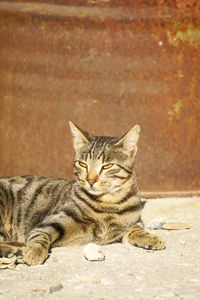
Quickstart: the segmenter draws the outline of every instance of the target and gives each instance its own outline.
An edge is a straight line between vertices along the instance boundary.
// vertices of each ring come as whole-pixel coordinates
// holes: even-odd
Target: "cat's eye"
[[[105,169],[103,170],[111,168],[113,165],[112,163],[108,164],[107,164],[102,167],[102,169]]]
[[[87,166],[87,164],[83,162],[79,161],[79,165],[84,168],[88,167]]]

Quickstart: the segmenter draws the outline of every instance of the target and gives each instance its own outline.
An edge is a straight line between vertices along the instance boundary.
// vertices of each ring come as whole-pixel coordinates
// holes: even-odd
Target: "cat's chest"
[[[115,241],[120,238],[132,227],[135,222],[135,221],[132,216],[125,217],[108,215],[109,216],[102,217],[96,224],[96,226],[94,230],[94,237],[98,243],[104,244],[105,243],[109,243]]]

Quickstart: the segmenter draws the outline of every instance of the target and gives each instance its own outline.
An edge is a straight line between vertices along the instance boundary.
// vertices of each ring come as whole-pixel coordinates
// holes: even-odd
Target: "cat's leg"
[[[49,254],[49,251],[52,245],[56,243],[57,246],[59,246],[58,241],[62,240],[65,234],[66,227],[69,235],[70,233],[70,229],[72,226],[70,217],[68,220],[65,216],[60,216],[60,214],[57,215],[53,215],[48,217],[39,225],[31,231],[27,237],[26,247],[24,248],[23,255],[24,262],[30,265],[42,264],[47,258]]]
[[[23,255],[24,262],[30,265],[42,264],[47,258],[49,254],[49,250],[53,247],[65,246],[70,243],[79,243],[81,240],[81,243],[88,242],[92,241],[93,235],[93,229],[94,227],[90,220],[82,218],[82,215],[79,210],[69,205],[69,208],[65,207],[60,210],[59,208],[58,212],[48,216],[44,219],[42,223],[37,225],[34,229],[30,231],[26,237],[26,247],[24,248]]]
[[[49,226],[45,228],[40,227],[32,230],[29,235],[27,239],[26,247],[24,248],[23,255],[24,262],[29,265],[31,265],[42,264],[47,258],[49,254],[49,250],[52,242],[52,236],[54,235],[53,231],[54,231],[53,227]]]
[[[5,241],[9,240],[9,237],[7,233],[3,227],[0,227],[0,243],[1,241]]]
[[[25,244],[17,242],[8,241],[2,242],[0,242],[0,256],[3,257],[7,257],[9,254],[22,255],[23,251],[23,246],[24,248]]]
[[[158,250],[162,250],[166,248],[164,240],[161,237],[157,236],[145,231],[142,223],[138,223],[133,227],[131,231],[126,234],[123,238],[123,242],[127,242],[135,246],[147,249]]]

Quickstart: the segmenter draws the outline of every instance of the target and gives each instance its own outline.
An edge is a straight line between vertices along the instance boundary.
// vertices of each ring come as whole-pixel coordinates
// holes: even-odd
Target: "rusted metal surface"
[[[99,135],[120,135],[130,129],[134,124],[139,123],[142,129],[136,166],[139,184],[142,191],[158,192],[185,191],[192,192],[200,190],[200,8],[199,1],[125,1],[64,1],[0,2],[0,167],[0,175],[36,174],[61,177],[72,177],[72,164],[73,150],[67,121],[71,120],[90,132]]]

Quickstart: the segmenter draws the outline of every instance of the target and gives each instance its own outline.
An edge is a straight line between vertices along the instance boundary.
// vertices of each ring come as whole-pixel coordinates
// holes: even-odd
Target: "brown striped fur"
[[[141,215],[143,205],[138,193],[134,164],[140,128],[137,124],[123,138],[109,137],[99,137],[90,135],[70,122],[70,126],[73,136],[75,152],[74,169],[76,180],[71,182],[61,179],[32,176],[0,177],[0,253],[5,256],[9,253],[22,253],[25,262],[30,265],[42,264],[48,256],[49,251],[53,247],[71,245],[79,245],[91,242],[99,244],[106,244],[118,241],[128,242],[139,247],[161,250],[165,248],[165,244],[162,239],[144,231]]]

